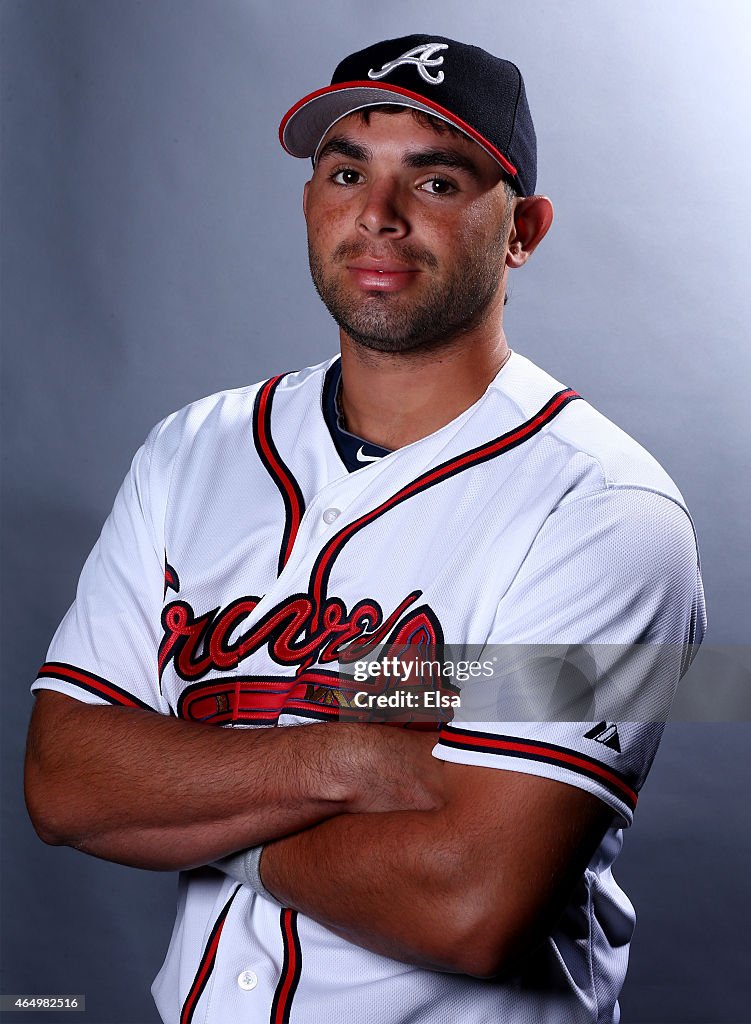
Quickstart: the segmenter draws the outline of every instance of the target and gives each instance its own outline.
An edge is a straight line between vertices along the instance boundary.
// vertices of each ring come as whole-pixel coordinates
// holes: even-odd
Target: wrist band
[[[263,885],[260,872],[260,861],[264,846],[259,845],[218,860],[209,865],[220,871],[254,890],[257,894],[279,906],[281,906],[274,896]]]

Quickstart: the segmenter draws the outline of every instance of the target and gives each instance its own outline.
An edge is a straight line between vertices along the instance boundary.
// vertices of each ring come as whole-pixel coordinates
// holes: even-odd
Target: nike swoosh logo
[[[361,446],[356,455],[357,460],[364,463],[376,461],[380,460],[381,456],[369,456],[364,454],[364,446]]]

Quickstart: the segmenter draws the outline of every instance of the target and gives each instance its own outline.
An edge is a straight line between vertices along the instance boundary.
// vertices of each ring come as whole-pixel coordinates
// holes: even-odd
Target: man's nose
[[[405,237],[409,231],[409,225],[406,214],[404,197],[396,183],[387,179],[371,182],[363,198],[363,203],[357,217],[357,228],[360,233],[368,235],[386,234],[391,238]]]

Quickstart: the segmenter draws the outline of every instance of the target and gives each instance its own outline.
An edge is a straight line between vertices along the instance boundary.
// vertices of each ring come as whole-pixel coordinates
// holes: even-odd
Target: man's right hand
[[[402,810],[432,810],[443,804],[442,783],[444,762],[431,756],[438,734],[378,725],[362,725],[350,734],[353,753],[350,783],[353,788],[353,796],[348,810],[355,812],[384,812]],[[346,762],[342,767],[347,771]]]

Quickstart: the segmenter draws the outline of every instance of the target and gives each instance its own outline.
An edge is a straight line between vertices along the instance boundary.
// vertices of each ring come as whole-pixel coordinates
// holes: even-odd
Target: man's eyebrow
[[[403,161],[406,166],[417,169],[436,166],[465,171],[477,178],[481,176],[478,167],[470,158],[457,151],[432,148],[406,153]]]
[[[316,164],[322,160],[326,156],[336,154],[352,160],[367,162],[372,158],[372,151],[367,147],[359,144],[345,137],[335,137],[325,144],[317,155]]]
[[[479,169],[472,159],[457,151],[438,148],[428,148],[405,153],[403,160],[405,166],[415,169],[438,167],[465,171],[476,178],[480,177]],[[372,152],[369,148],[345,136],[339,136],[328,141],[321,149],[316,158],[316,164],[326,157],[332,155],[338,155],[348,159],[368,163],[372,158]]]

